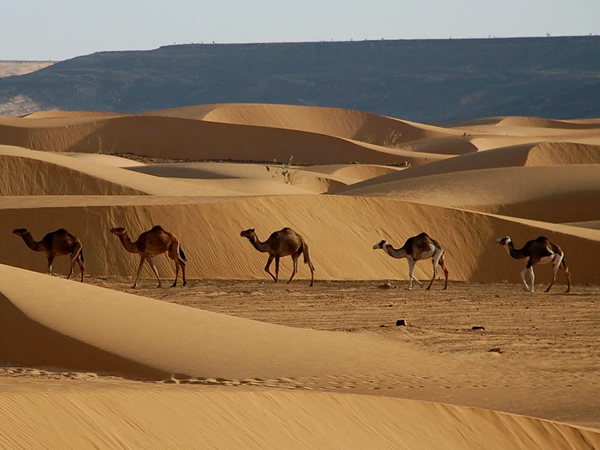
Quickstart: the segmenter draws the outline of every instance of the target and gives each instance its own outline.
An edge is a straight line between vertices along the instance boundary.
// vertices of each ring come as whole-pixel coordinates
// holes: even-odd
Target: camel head
[[[249,229],[241,232],[240,235],[241,237],[245,237],[249,239],[251,239],[256,236],[255,231],[255,229]]]
[[[126,228],[122,227],[111,228],[111,233],[117,236],[125,236],[127,232]]]
[[[20,229],[15,229],[13,230],[13,234],[22,237],[30,233],[29,232],[26,228],[18,228]]]
[[[511,240],[509,236],[504,236],[506,237],[501,237],[503,238],[496,239],[496,243],[503,246],[508,245],[511,241]]]
[[[373,244],[373,249],[384,249],[387,244],[387,241],[383,239],[382,240],[374,245]]]

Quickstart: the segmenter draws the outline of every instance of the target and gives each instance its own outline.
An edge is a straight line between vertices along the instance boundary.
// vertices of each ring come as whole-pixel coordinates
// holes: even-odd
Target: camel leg
[[[49,275],[53,275],[52,271],[52,267],[54,258],[54,255],[49,254],[48,256],[47,254],[48,265],[47,270]]]
[[[566,293],[570,293],[571,289],[571,276],[565,261],[564,258],[564,254],[563,257],[560,267],[560,269],[564,272],[567,279],[568,287]]]
[[[437,276],[437,267],[441,258],[442,258],[444,252],[440,249],[440,250],[436,251],[432,258],[433,268],[433,275],[429,285],[428,284],[427,290],[430,290],[434,281]]]
[[[530,288],[526,280],[525,275],[528,271],[528,268],[526,267],[521,271],[520,275],[524,283],[525,287],[527,291],[530,291]]]
[[[290,278],[288,281],[288,283],[290,283],[294,277],[297,272],[298,264],[298,259],[300,255],[301,254],[297,254],[292,256],[293,262],[293,270]]]
[[[409,283],[407,287],[406,286],[406,290],[412,290],[412,288],[413,280],[417,281],[421,286],[421,284],[414,276],[414,272],[415,262],[412,258],[408,258],[407,261],[408,261],[409,269]]]
[[[180,266],[181,264],[182,276],[182,285],[185,286],[186,286],[187,282],[186,281],[185,271],[186,265],[185,261],[184,261],[180,258],[178,258],[177,262]],[[176,279],[177,281],[177,278]]]
[[[142,256],[140,258],[140,262],[138,268],[136,278],[134,282],[133,288],[135,289],[143,267],[143,264],[146,259],[146,257]]]
[[[70,260],[70,269],[66,279],[69,280],[74,270],[75,260],[71,255]]]
[[[275,256],[275,281],[277,284],[278,280],[279,271],[280,263],[280,258],[279,256]]]
[[[443,255],[442,256],[440,259],[439,264],[443,271],[445,276],[445,284],[443,289],[446,290],[447,290],[448,280],[448,276],[449,274],[445,264],[445,259]]]
[[[70,270],[67,279],[69,279],[72,274],[73,273],[76,261],[79,262],[78,260],[80,256],[81,250],[82,252],[82,247],[81,243],[76,243],[74,248],[70,255]]]
[[[548,287],[545,291],[545,292],[549,292],[551,289],[557,278],[558,271],[561,264],[563,258],[563,254],[557,254],[553,260],[553,276],[551,281]]]
[[[80,257],[78,256],[77,260],[76,260],[78,264],[80,271],[81,277],[81,281],[83,284],[84,278],[84,267],[83,262],[82,262]]]
[[[179,273],[179,263],[178,258],[174,258],[175,264],[176,273],[175,275],[175,279],[171,287],[176,287],[178,277]]]
[[[147,260],[158,281],[158,288],[162,287],[161,281],[156,267],[152,259],[153,258],[148,258]],[[138,275],[139,277],[139,274]]]
[[[535,282],[534,284],[535,279],[535,275],[534,273],[533,266],[532,266],[527,270],[529,271],[531,280],[530,291],[531,292],[533,293],[535,288]]]
[[[264,269],[274,280],[276,282],[277,282],[277,278],[271,273],[269,269],[272,262],[274,258],[274,256],[270,255],[268,259],[267,263]]]
[[[311,273],[311,280],[310,287],[313,287],[314,283],[314,267],[311,262],[308,262]]]

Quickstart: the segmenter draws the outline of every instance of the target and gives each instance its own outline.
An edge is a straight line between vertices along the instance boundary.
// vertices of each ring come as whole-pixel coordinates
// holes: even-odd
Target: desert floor
[[[425,351],[465,359],[464,373],[447,374],[442,371],[420,377],[392,376],[378,380],[345,378],[341,379],[265,380],[260,384],[288,389],[305,389],[393,396],[486,408],[600,428],[600,399],[589,394],[600,389],[600,356],[596,345],[600,340],[600,324],[596,310],[600,296],[600,286],[576,286],[571,294],[564,294],[564,285],[555,285],[551,293],[538,292],[531,294],[518,285],[503,283],[477,283],[451,282],[447,291],[441,290],[441,280],[430,291],[414,286],[412,291],[405,291],[406,282],[353,281],[349,282],[317,282],[311,290],[305,281],[275,284],[269,281],[189,281],[185,288],[156,288],[154,280],[147,280],[134,291],[128,281],[93,279],[92,284],[204,310],[292,327],[353,333],[371,333],[390,341],[414,345]],[[468,358],[500,363],[501,370],[483,377],[469,373]],[[395,326],[400,319],[407,321],[408,326]]]

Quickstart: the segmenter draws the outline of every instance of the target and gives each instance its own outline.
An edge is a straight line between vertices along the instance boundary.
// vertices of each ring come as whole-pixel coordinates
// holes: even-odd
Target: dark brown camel
[[[82,249],[82,245],[79,239],[64,229],[59,229],[53,232],[47,233],[41,241],[36,242],[29,231],[23,228],[13,230],[13,233],[23,238],[27,246],[34,251],[44,252],[47,256],[48,266],[47,271],[52,276],[52,265],[55,257],[65,255],[70,255],[70,270],[67,279],[69,279],[73,272],[75,263],[79,265],[81,276],[81,282],[83,282],[84,276],[84,259]]]

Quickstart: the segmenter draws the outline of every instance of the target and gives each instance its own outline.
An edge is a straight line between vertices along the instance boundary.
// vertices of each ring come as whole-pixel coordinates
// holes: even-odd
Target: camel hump
[[[548,256],[549,256],[554,252],[561,252],[559,248],[548,239],[547,237],[543,236],[539,236],[535,241],[542,246],[543,246],[546,251],[544,253]]]
[[[49,241],[47,240],[52,240],[59,237],[75,239],[75,237],[65,229],[61,228],[57,230],[49,233],[44,236],[44,240]]]
[[[164,231],[164,230],[161,225],[156,225],[149,231]]]

